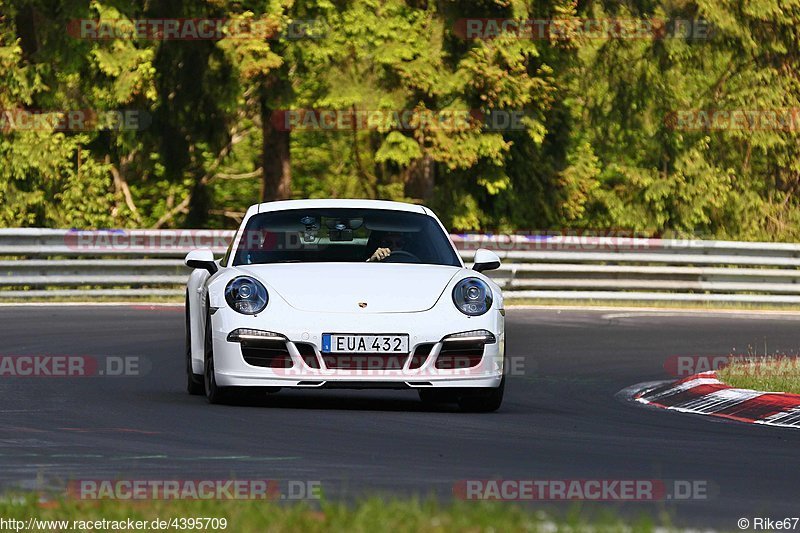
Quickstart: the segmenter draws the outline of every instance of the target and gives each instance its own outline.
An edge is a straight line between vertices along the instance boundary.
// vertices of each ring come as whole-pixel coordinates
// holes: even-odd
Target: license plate
[[[408,353],[409,349],[409,340],[408,335],[397,334],[373,335],[349,334],[322,334],[322,352],[327,353]]]

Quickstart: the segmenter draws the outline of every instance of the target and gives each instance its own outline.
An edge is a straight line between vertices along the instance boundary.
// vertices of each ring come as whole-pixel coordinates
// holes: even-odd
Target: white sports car
[[[466,268],[438,218],[426,207],[395,202],[363,200],[298,200],[266,203],[250,206],[225,256],[216,262],[210,250],[194,250],[186,256],[185,264],[193,269],[186,291],[186,367],[189,393],[206,395],[211,403],[224,402],[243,390],[277,391],[281,388],[380,388],[417,389],[422,402],[457,402],[462,410],[488,412],[500,408],[504,391],[504,310],[501,289],[481,272],[500,267],[498,255],[486,249],[477,250],[473,267]]]

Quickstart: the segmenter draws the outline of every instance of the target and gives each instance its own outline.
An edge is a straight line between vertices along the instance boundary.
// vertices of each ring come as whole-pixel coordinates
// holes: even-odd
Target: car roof
[[[379,209],[412,212],[426,214],[431,214],[424,206],[401,202],[378,200],[356,199],[301,199],[299,200],[287,200],[268,202],[253,205],[251,209],[255,208],[256,213],[275,211],[299,209],[320,208],[346,208]]]

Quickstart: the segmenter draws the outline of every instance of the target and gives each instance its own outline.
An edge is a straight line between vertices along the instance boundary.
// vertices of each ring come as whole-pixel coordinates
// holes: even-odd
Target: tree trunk
[[[435,163],[430,155],[425,155],[411,166],[408,170],[407,179],[404,186],[406,196],[427,203],[432,199],[435,187]]]
[[[189,227],[195,227],[200,228],[207,227],[208,221],[208,211],[211,206],[211,200],[208,189],[202,178],[201,172],[197,172],[189,200],[188,211],[184,223]]]
[[[273,110],[263,98],[261,104],[262,135],[263,139],[262,149],[263,165],[261,193],[261,198],[264,202],[291,198],[290,131],[276,128],[272,121]]]

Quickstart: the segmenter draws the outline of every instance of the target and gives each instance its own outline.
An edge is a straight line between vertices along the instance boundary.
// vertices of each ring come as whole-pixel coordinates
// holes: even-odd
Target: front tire
[[[231,398],[231,391],[226,387],[219,387],[216,382],[214,365],[213,342],[211,322],[211,316],[208,311],[206,317],[204,348],[204,375],[203,373],[205,393],[209,403],[214,404],[226,403]]]
[[[205,391],[203,374],[196,374],[193,372],[191,346],[191,325],[189,305],[188,292],[187,292],[185,304],[186,323],[185,324],[185,348],[186,360],[187,392],[191,395],[203,395]]]
[[[465,412],[484,413],[494,412],[500,408],[504,397],[505,375],[502,376],[500,386],[496,388],[479,389],[470,392],[460,397],[458,403],[461,410]]]
[[[451,390],[445,389],[430,388],[426,389],[419,389],[418,392],[420,400],[427,405],[433,405],[449,403],[454,403],[458,401],[458,395]]]

